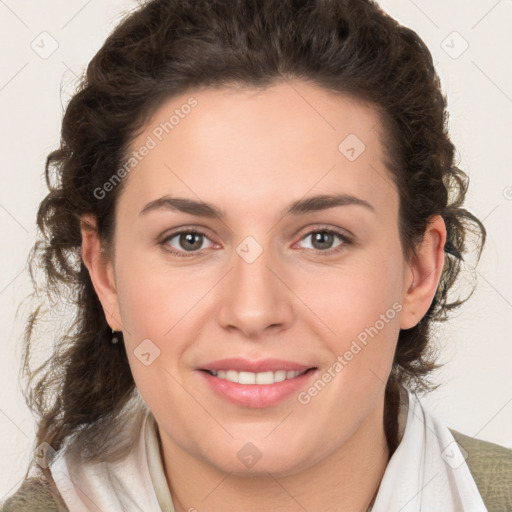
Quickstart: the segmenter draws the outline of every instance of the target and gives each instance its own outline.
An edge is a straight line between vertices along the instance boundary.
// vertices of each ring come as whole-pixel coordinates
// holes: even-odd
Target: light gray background
[[[452,138],[458,150],[460,165],[471,177],[466,206],[483,221],[488,231],[488,242],[477,272],[477,291],[449,324],[441,325],[438,330],[445,366],[435,377],[443,385],[424,400],[428,407],[451,427],[472,436],[512,447],[512,341],[511,331],[512,301],[512,246],[511,242],[512,182],[510,151],[512,140],[512,69],[510,65],[512,42],[512,0],[481,0],[475,3],[464,0],[381,0],[380,5],[399,21],[417,31],[432,51],[444,88],[448,95]],[[0,139],[0,229],[0,309],[2,313],[0,373],[0,500],[19,485],[33,449],[34,422],[22,398],[18,378],[21,338],[28,311],[16,308],[31,290],[28,273],[25,268],[26,258],[35,238],[35,217],[38,204],[46,194],[43,172],[46,155],[58,146],[61,115],[77,78],[125,11],[138,5],[130,0],[44,0],[0,0],[0,33],[2,64],[0,70],[0,104],[2,115]],[[58,48],[48,55],[56,43]]]

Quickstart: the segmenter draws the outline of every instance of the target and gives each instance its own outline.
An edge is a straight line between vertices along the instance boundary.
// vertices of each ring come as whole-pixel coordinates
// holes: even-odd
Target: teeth
[[[232,382],[238,382],[239,377],[238,372],[233,370],[231,370],[224,372],[225,376],[221,378],[226,378],[224,379],[229,380]]]
[[[255,384],[256,382],[256,374],[249,372],[245,372],[243,371],[238,373],[238,380],[237,382],[241,384]],[[226,374],[227,376],[227,371]]]
[[[208,371],[213,375],[219,378],[227,380],[235,383],[244,384],[272,384],[286,380],[295,378],[305,372],[289,370],[291,371],[279,370],[274,372],[270,371],[256,373],[243,371],[239,372],[235,370],[220,370],[216,371]]]

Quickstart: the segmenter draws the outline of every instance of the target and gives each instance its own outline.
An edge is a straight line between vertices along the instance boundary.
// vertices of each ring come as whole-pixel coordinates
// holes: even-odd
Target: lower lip
[[[223,398],[236,405],[253,408],[263,408],[272,406],[279,403],[298,391],[307,384],[307,383],[317,371],[312,369],[297,377],[272,384],[240,384],[216,377],[203,370],[199,370],[199,372],[209,385],[211,389]]]

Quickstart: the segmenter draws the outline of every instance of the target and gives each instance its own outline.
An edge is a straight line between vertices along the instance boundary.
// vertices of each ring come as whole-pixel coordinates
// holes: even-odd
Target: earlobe
[[[122,326],[120,316],[118,298],[115,282],[112,262],[106,257],[102,250],[101,243],[97,230],[96,218],[90,214],[86,214],[81,217],[82,249],[82,257],[84,264],[87,268],[93,285],[103,308],[105,316],[111,328],[118,330],[122,330]]]
[[[445,258],[444,249],[446,238],[446,229],[444,220],[440,215],[436,215],[428,223],[423,240],[418,246],[415,254],[408,266],[412,275],[412,283],[410,278],[405,288],[402,302],[403,308],[400,329],[409,329],[415,326],[427,312],[434,298],[443,271]]]

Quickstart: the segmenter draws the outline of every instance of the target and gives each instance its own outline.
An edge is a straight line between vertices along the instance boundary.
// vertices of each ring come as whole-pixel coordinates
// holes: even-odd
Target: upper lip
[[[206,364],[199,369],[206,370],[211,370],[215,371],[222,370],[228,370],[245,371],[255,373],[283,370],[303,371],[316,367],[314,366],[301,364],[293,361],[276,359],[265,359],[256,361],[240,358],[229,358],[225,359],[217,360]]]

